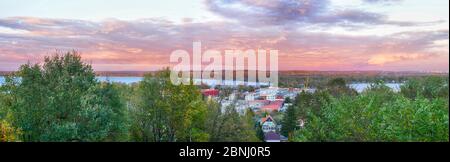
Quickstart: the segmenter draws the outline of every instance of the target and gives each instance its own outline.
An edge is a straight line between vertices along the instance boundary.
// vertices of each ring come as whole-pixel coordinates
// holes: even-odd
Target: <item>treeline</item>
[[[331,80],[340,78],[345,80],[348,84],[355,83],[373,83],[378,81],[382,81],[386,83],[402,83],[411,80],[418,79],[429,76],[442,77],[448,77],[448,74],[440,73],[430,73],[408,72],[334,72],[303,72],[305,73],[297,72],[280,72],[279,76],[279,87],[289,87],[302,88],[306,86],[313,88],[322,88],[326,87]]]
[[[147,74],[142,82],[133,85],[102,83],[95,79],[95,74],[90,65],[82,62],[80,56],[74,51],[63,55],[59,54],[46,58],[43,66],[27,64],[21,66],[19,71],[7,77],[6,82],[0,89],[0,141],[132,141],[155,142],[196,141],[259,141],[252,113],[245,116],[239,114],[233,109],[229,108],[225,112],[221,112],[220,106],[216,102],[204,100],[197,87],[190,85],[173,86],[169,80],[169,70],[165,69],[154,74]]]
[[[382,81],[375,82],[371,87],[360,94],[358,94],[348,87],[343,79],[335,79],[330,81],[324,88],[312,93],[301,93],[296,99],[293,106],[286,111],[283,121],[282,133],[289,137],[290,141],[449,141],[449,96],[448,77],[431,76],[412,79],[408,80],[401,88],[400,93],[394,93],[391,89],[384,85]],[[299,120],[304,122],[304,128],[298,125]]]

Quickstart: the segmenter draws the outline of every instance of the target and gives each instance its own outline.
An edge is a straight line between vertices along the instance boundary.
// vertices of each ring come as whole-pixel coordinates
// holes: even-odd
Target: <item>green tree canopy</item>
[[[122,114],[124,106],[117,99],[117,95],[110,86],[103,86],[95,79],[95,75],[90,65],[82,62],[79,55],[75,50],[64,54],[56,54],[51,57],[46,57],[43,66],[27,64],[21,66],[19,71],[12,76],[6,79],[5,91],[11,96],[11,109],[13,117],[12,124],[23,131],[21,138],[25,141],[102,141],[124,132],[117,127],[123,127],[121,118],[126,117]]]

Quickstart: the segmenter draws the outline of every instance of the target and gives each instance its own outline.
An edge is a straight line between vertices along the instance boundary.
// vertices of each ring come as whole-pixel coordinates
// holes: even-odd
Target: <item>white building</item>
[[[283,107],[279,110],[282,112],[286,111],[288,107],[294,105],[291,103],[284,103]]]
[[[274,87],[270,87],[268,88],[262,88],[257,91],[260,94],[258,95],[262,97],[266,100],[275,101],[276,99],[276,97],[279,91],[279,88]]]
[[[233,101],[237,99],[237,94],[235,93],[231,93],[228,98],[230,101]]]
[[[247,93],[245,96],[245,100],[248,101],[254,101],[256,97],[256,94],[254,93]]]
[[[276,96],[278,95],[274,94],[269,94],[271,95],[267,95],[266,99],[270,101],[275,101],[276,100]]]

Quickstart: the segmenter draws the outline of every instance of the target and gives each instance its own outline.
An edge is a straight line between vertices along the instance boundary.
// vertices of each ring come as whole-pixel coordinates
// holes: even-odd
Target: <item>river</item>
[[[100,76],[96,78],[100,81],[106,81],[118,83],[122,83],[129,84],[138,82],[142,80],[144,78],[140,77],[110,77]],[[350,87],[355,89],[357,92],[361,92],[370,87],[370,83],[352,83],[354,84],[349,84]],[[398,92],[400,89],[401,83],[386,83],[386,86],[390,87],[392,90]],[[217,83],[216,81],[212,80],[203,80],[204,83],[210,85],[216,85]],[[0,76],[0,85],[4,84],[5,80],[4,76]],[[230,81],[225,81],[225,84],[230,85],[234,84]],[[248,83],[248,85],[256,85],[256,83],[250,82],[252,83]],[[237,85],[242,84],[241,82],[237,82]],[[259,85],[268,85],[263,83],[262,83]]]

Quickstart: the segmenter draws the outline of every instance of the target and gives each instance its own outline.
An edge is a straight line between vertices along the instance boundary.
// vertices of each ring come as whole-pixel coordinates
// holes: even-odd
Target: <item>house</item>
[[[276,95],[274,94],[263,94],[265,95],[261,95],[261,98],[264,100],[275,101],[276,99]]]
[[[273,94],[273,95],[277,94],[279,89],[276,87],[270,87],[268,88],[261,88],[257,90],[258,93],[262,95],[264,95]]]
[[[219,90],[215,89],[205,89],[200,92],[205,96],[214,96],[215,97],[219,95]]]
[[[263,88],[259,89],[256,91],[262,99],[267,100],[273,101],[275,100],[279,89],[275,87],[271,87],[267,88]]]
[[[272,117],[270,115],[266,116],[267,117],[261,119],[260,122],[260,123],[262,127],[262,131],[265,133],[272,132],[276,132],[276,124]]]

